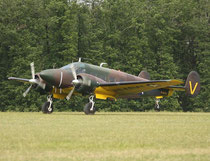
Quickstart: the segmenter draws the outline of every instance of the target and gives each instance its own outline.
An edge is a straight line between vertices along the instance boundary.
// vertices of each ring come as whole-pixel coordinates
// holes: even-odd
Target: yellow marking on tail
[[[193,89],[192,88],[192,82],[190,81],[189,80],[190,90],[191,95],[193,95],[197,87],[198,83],[197,81]]]

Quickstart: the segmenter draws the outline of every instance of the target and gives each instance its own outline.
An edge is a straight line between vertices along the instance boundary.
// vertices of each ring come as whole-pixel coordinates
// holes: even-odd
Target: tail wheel
[[[96,111],[95,107],[91,107],[94,105],[92,104],[94,103],[91,102],[87,103],[84,107],[84,113],[87,115],[94,115]]]
[[[53,111],[53,106],[52,102],[48,102],[50,101],[46,102],[45,102],[42,107],[42,112],[45,114],[51,114]]]

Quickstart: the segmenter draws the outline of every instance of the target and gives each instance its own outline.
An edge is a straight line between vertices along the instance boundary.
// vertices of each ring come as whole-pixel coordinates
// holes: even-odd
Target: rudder
[[[187,95],[193,97],[197,96],[199,94],[200,90],[200,77],[198,73],[194,71],[191,71],[188,76],[185,84],[185,90]]]

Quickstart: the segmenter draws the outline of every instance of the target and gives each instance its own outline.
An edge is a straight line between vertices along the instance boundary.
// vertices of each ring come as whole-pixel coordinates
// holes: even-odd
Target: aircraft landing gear
[[[159,112],[160,110],[160,106],[159,105],[160,99],[156,99],[155,102],[155,111]]]
[[[53,104],[52,95],[49,95],[47,98],[47,102],[45,102],[42,106],[42,112],[45,114],[51,114],[53,111],[53,106],[52,102]]]
[[[94,106],[95,102],[93,101],[94,97],[94,95],[91,95],[89,98],[89,103],[87,103],[84,107],[84,113],[87,115],[94,115],[96,111],[95,107]]]

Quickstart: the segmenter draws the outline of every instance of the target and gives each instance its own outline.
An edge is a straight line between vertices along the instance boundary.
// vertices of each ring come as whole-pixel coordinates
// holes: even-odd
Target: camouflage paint
[[[149,80],[141,77],[139,76],[143,75],[147,78],[149,78],[149,75],[144,73],[139,75],[138,77],[130,74],[112,69],[107,68],[81,62],[75,62],[77,63],[72,63],[65,66],[59,69],[50,69],[40,72],[40,77],[43,79],[52,86],[54,87],[54,88],[53,92],[56,97],[57,94],[57,98],[65,98],[65,97],[69,92],[72,88],[72,80],[74,79],[72,73],[72,68],[74,68],[78,77],[84,77],[99,83],[112,82],[133,81],[147,81]],[[119,97],[117,98],[138,98],[144,96],[167,96],[169,90],[165,89],[156,89],[158,90],[154,90],[141,93],[133,95],[127,95]],[[97,92],[97,98],[102,99],[110,98],[115,99],[116,99],[113,95],[113,91],[108,91],[101,88],[100,87],[95,90],[97,86],[96,84],[95,87],[90,87],[93,89],[84,89],[86,90],[90,90],[89,92],[94,93],[94,89],[95,91],[95,95]],[[78,89],[77,92],[82,92],[82,91]],[[60,88],[63,88],[61,92]],[[82,93],[84,94],[88,94],[88,91],[87,93]]]

